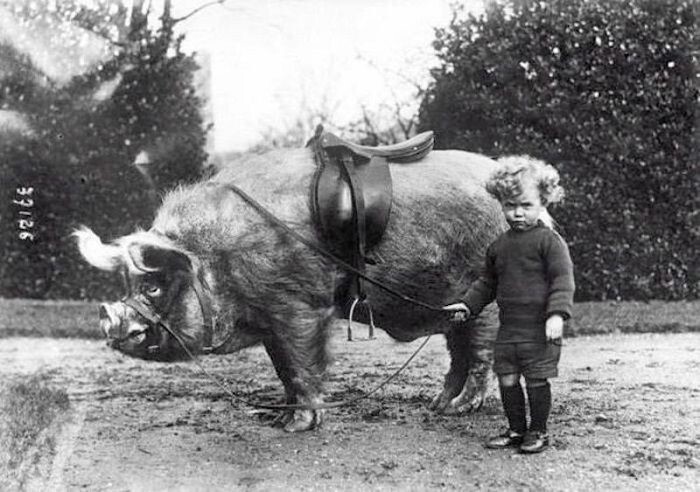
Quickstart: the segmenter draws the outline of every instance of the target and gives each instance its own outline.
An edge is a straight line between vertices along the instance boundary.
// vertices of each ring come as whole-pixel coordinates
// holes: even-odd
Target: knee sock
[[[525,402],[523,391],[519,383],[513,386],[500,386],[500,391],[503,407],[510,426],[510,430],[520,433],[524,433],[527,429]]]
[[[531,421],[529,430],[542,432],[546,432],[547,428],[547,422],[551,407],[551,391],[549,382],[545,382],[545,385],[527,386],[527,390],[529,401]]]

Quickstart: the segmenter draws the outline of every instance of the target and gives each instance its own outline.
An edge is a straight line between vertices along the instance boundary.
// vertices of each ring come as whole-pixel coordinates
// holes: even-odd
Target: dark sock
[[[531,421],[530,430],[533,431],[546,432],[547,428],[547,422],[551,407],[551,392],[550,385],[547,381],[544,385],[532,386],[527,386],[527,390],[529,401]]]
[[[521,385],[519,383],[514,386],[500,386],[500,391],[503,407],[511,430],[519,433],[523,433],[527,430],[526,417],[525,400]]]

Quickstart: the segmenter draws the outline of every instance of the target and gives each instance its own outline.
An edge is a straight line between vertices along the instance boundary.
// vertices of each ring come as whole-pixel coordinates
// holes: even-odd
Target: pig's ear
[[[188,256],[183,252],[176,249],[168,248],[158,245],[138,243],[132,243],[127,249],[129,256],[137,270],[145,273],[158,272],[162,271],[167,272],[190,272],[192,269],[192,264]]]
[[[80,253],[88,263],[102,270],[110,271],[114,271],[124,264],[123,250],[119,246],[111,244],[104,244],[98,236],[93,231],[86,227],[82,228],[73,232],[73,236],[77,239],[77,243]]]

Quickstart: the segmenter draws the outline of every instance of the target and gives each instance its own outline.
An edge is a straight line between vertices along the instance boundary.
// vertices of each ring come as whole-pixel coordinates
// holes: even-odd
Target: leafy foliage
[[[61,49],[60,27],[69,22],[98,33],[100,37],[115,36],[106,59],[88,71],[76,74],[66,83],[56,83],[32,63],[32,59],[9,44],[0,45],[0,59],[10,61],[10,69],[0,71],[0,108],[18,114],[30,129],[21,133],[0,128],[0,174],[3,182],[0,211],[0,296],[43,298],[93,298],[115,297],[117,285],[109,275],[98,273],[79,258],[70,232],[81,224],[88,224],[104,237],[110,238],[130,232],[136,226],[145,226],[150,222],[156,205],[150,185],[132,164],[137,153],[146,148],[161,147],[151,175],[159,191],[198,177],[207,156],[204,150],[206,131],[199,111],[201,102],[194,89],[193,74],[197,67],[193,56],[182,52],[180,39],[173,32],[173,21],[164,14],[157,28],[150,28],[144,17],[133,17],[126,23],[126,8],[113,2],[97,2],[92,8],[70,1],[62,3],[57,12],[50,12],[47,5],[29,2],[16,9],[15,15],[31,18],[40,15],[46,16],[47,33],[57,35],[48,50]],[[31,220],[34,240],[21,240],[17,222],[25,217]],[[17,187],[33,188],[32,207],[18,205]]]
[[[698,50],[693,0],[556,0],[548,2],[524,0],[494,2],[479,19],[456,9],[450,25],[437,31],[434,46],[441,65],[432,71],[433,81],[420,110],[421,127],[436,129],[439,147],[480,151],[491,155],[528,154],[547,160],[560,169],[568,196],[563,206],[552,209],[570,246],[577,269],[577,284],[579,299],[672,299],[697,298],[700,291],[697,254],[699,238],[697,160],[694,135],[698,98],[695,63]]]

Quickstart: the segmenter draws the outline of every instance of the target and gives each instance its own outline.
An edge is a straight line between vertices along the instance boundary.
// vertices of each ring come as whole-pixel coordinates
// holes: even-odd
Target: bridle
[[[136,296],[132,289],[128,274],[125,268],[120,270],[127,294],[119,301],[131,308],[147,322],[147,327],[143,330],[130,333],[123,337],[111,341],[119,343],[140,335],[146,333],[146,349],[149,355],[155,356],[159,353],[162,334],[159,328],[163,329],[184,346],[182,333],[177,333],[168,320],[175,299],[185,285],[185,279],[181,277],[176,277],[175,285],[168,288],[170,292],[163,308],[157,311],[151,303],[144,302]],[[210,300],[200,279],[195,273],[192,277],[191,285],[197,297],[202,315],[203,346],[200,351],[205,354],[215,353],[225,345],[228,340],[224,341],[216,347],[212,346],[213,335],[215,320]]]

